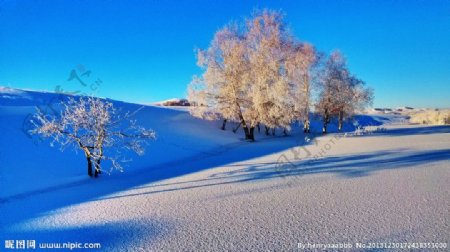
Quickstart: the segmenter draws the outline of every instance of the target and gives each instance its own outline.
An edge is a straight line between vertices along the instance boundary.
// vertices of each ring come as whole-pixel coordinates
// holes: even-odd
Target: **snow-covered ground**
[[[24,91],[0,90],[0,240],[36,240],[36,242],[100,242],[104,251],[216,251],[220,250],[289,251],[297,250],[298,243],[413,242],[450,242],[450,127],[409,125],[401,115],[385,115],[359,116],[360,123],[367,122],[380,130],[358,136],[330,134],[309,139],[299,132],[287,137],[264,137],[259,134],[255,143],[245,142],[231,132],[218,130],[219,122],[205,122],[192,118],[184,111],[146,106],[136,115],[138,122],[157,131],[158,140],[152,143],[144,157],[135,157],[124,173],[114,172],[96,179],[88,179],[82,153],[76,154],[68,149],[62,153],[48,144],[29,137],[23,132],[25,117],[33,112],[35,104],[43,104],[55,94]],[[116,106],[129,110],[138,109],[138,105],[115,102]]]

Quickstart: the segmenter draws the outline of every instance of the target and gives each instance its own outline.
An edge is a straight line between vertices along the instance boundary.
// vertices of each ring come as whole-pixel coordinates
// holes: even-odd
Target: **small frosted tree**
[[[344,118],[354,115],[357,112],[362,110],[369,105],[370,105],[373,99],[373,93],[371,89],[366,87],[364,82],[351,74],[347,66],[345,59],[339,51],[335,51],[330,56],[325,64],[325,67],[321,81],[321,88],[318,101],[316,105],[316,111],[323,116],[323,133],[327,133],[327,126],[333,116],[338,118],[338,129],[342,130]]]
[[[340,103],[338,107],[338,130],[342,130],[344,120],[347,118],[352,117],[355,113],[364,111],[368,106],[372,105],[373,99],[373,90],[370,88],[365,86],[365,82],[359,79],[355,76],[350,76],[348,83],[349,87],[346,92],[342,93],[341,96]]]
[[[58,114],[46,114],[38,110],[31,122],[36,126],[32,133],[41,135],[52,139],[51,145],[59,144],[62,151],[68,147],[81,150],[85,155],[87,162],[87,170],[90,177],[97,177],[102,170],[102,161],[110,161],[112,168],[122,170],[121,163],[127,161],[121,157],[122,151],[127,150],[131,151],[139,155],[143,155],[145,151],[145,147],[151,139],[155,139],[155,132],[138,125],[135,120],[130,119],[132,114],[128,113],[122,114],[115,109],[112,103],[97,98],[89,97],[80,97],[78,100],[70,96],[67,101],[61,102],[61,112]]]

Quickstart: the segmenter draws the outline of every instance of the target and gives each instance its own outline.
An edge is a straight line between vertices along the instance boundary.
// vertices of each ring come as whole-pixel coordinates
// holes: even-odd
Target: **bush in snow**
[[[441,110],[435,109],[437,110],[428,110],[415,113],[411,114],[410,122],[414,123],[424,124],[437,125],[443,125],[450,124],[450,110]]]
[[[84,151],[87,162],[88,175],[96,177],[102,170],[101,161],[110,161],[112,167],[117,169],[122,170],[121,162],[127,161],[123,159],[121,150],[131,150],[139,155],[143,155],[145,151],[145,146],[149,140],[155,139],[155,131],[137,125],[135,120],[130,120],[131,113],[121,114],[114,108],[112,103],[96,98],[91,97],[75,99],[71,97],[68,101],[59,103],[62,106],[60,114],[47,114],[38,109],[31,122],[36,126],[32,133],[51,138],[53,140],[51,144],[57,143],[61,146],[61,150],[70,147]]]

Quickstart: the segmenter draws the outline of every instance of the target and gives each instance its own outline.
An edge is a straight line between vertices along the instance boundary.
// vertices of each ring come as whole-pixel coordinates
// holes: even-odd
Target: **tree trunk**
[[[272,136],[275,136],[276,130],[275,128],[272,128]]]
[[[254,127],[248,127],[241,113],[240,115],[241,123],[244,130],[245,138],[247,140],[255,141],[254,140]]]
[[[100,165],[101,161],[101,159],[97,160],[98,174],[101,174],[102,172]]]
[[[248,140],[254,141],[255,140],[254,135],[254,127],[252,127],[248,128],[247,126],[243,126],[244,131],[245,135],[245,139]]]
[[[328,114],[324,116],[323,129],[323,134],[326,134],[327,133],[327,129],[328,121],[329,121]]]
[[[254,129],[256,128],[252,127],[251,127],[249,131],[249,138],[248,139],[252,141],[255,141],[254,134]]]
[[[343,121],[344,113],[343,111],[339,111],[338,127],[338,130],[341,131],[343,126]]]
[[[227,129],[224,127],[226,127],[227,119],[224,119],[223,122],[221,129],[223,130]]]
[[[92,168],[92,164],[91,157],[87,155],[86,158],[87,158],[87,162],[88,176],[91,177],[93,176]]]
[[[325,109],[323,121],[323,134],[326,134],[327,132],[327,125],[329,122],[329,118],[328,109]]]
[[[304,133],[310,133],[310,124],[309,119],[305,119],[304,124]]]
[[[304,110],[305,115],[304,122],[304,133],[310,133],[310,124],[309,113],[310,91],[310,78],[309,74],[307,74],[303,76],[304,80],[303,82],[304,84],[304,92],[306,96]]]
[[[101,173],[100,165],[101,159],[99,159],[95,162],[95,166],[94,177],[96,177],[97,179],[99,173],[100,175]]]
[[[239,129],[242,124],[243,123],[239,123],[237,127],[231,131],[233,131],[233,133],[236,133],[238,129]]]
[[[270,128],[266,126],[265,127],[265,132],[266,136],[269,136],[269,132]]]
[[[260,126],[260,123],[257,124],[258,132],[259,134],[261,130]]]
[[[243,126],[245,137],[246,140],[249,140],[250,138],[250,132],[248,127],[247,126]]]

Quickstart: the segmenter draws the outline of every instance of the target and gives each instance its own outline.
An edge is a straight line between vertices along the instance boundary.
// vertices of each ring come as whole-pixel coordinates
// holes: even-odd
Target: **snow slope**
[[[360,116],[359,122],[387,128],[382,131],[368,135],[340,137],[334,134],[318,136],[311,141],[300,133],[289,137],[261,138],[255,143],[242,142],[232,132],[216,130],[218,125],[193,119],[185,112],[147,106],[138,113],[137,119],[158,132],[160,140],[152,144],[146,156],[136,159],[123,174],[115,173],[96,180],[86,178],[83,158],[70,152],[62,153],[44,143],[33,144],[20,130],[21,121],[29,111],[28,105],[5,105],[0,99],[1,144],[0,148],[2,199],[0,203],[0,239],[32,239],[38,242],[101,242],[103,251],[234,251],[297,250],[298,243],[375,242],[450,242],[450,128],[446,126],[431,126],[405,125],[395,118]],[[26,92],[31,101],[48,94]],[[131,109],[137,105],[115,102],[119,106]],[[35,187],[39,180],[54,187]],[[43,175],[42,170],[56,171],[50,175]],[[78,180],[68,183],[74,175]],[[21,176],[30,176],[24,181]]]
[[[0,152],[0,196],[0,201],[10,198],[53,189],[63,185],[76,185],[90,180],[86,175],[84,154],[79,151],[68,149],[63,152],[59,151],[59,146],[51,147],[49,140],[29,134],[29,130],[33,127],[30,121],[37,108],[49,112],[58,110],[58,104],[62,101],[67,100],[68,95],[48,92],[38,92],[1,87],[0,92]],[[221,122],[208,122],[191,117],[186,110],[178,107],[168,108],[156,106],[139,105],[109,100],[124,112],[138,111],[134,117],[142,126],[154,129],[157,134],[157,140],[147,148],[147,153],[144,157],[135,156],[125,157],[133,160],[124,169],[129,172],[150,167],[161,167],[170,164],[219,153],[234,145],[240,145],[242,132],[234,134],[229,131],[218,131]],[[378,125],[380,123],[367,116],[361,116],[357,119],[364,124]],[[315,121],[313,128],[321,129],[320,123]],[[347,124],[345,128],[349,130],[354,129],[353,125]],[[118,171],[112,171],[112,176],[120,176]],[[336,130],[336,125],[331,124],[330,131]],[[266,138],[261,133],[257,138]],[[18,181],[20,181],[20,186],[15,186]],[[229,124],[228,128],[237,126]]]
[[[0,199],[52,188],[61,184],[74,183],[87,180],[84,154],[68,149],[61,153],[57,146],[51,147],[49,141],[29,134],[28,131],[32,125],[28,122],[37,107],[47,111],[55,110],[59,101],[67,99],[66,95],[1,88],[0,93],[0,152]],[[153,142],[147,149],[147,155],[142,157],[132,156],[133,161],[125,168],[127,172],[178,160],[193,156],[206,155],[238,141],[235,137],[229,137],[230,132],[217,131],[215,123],[204,122],[190,117],[187,113],[154,106],[144,106],[113,101],[114,105],[124,111],[139,111],[134,118],[143,126],[154,129],[157,133],[157,141]],[[117,176],[118,171],[113,171],[113,175]],[[21,186],[14,186],[17,182]]]

